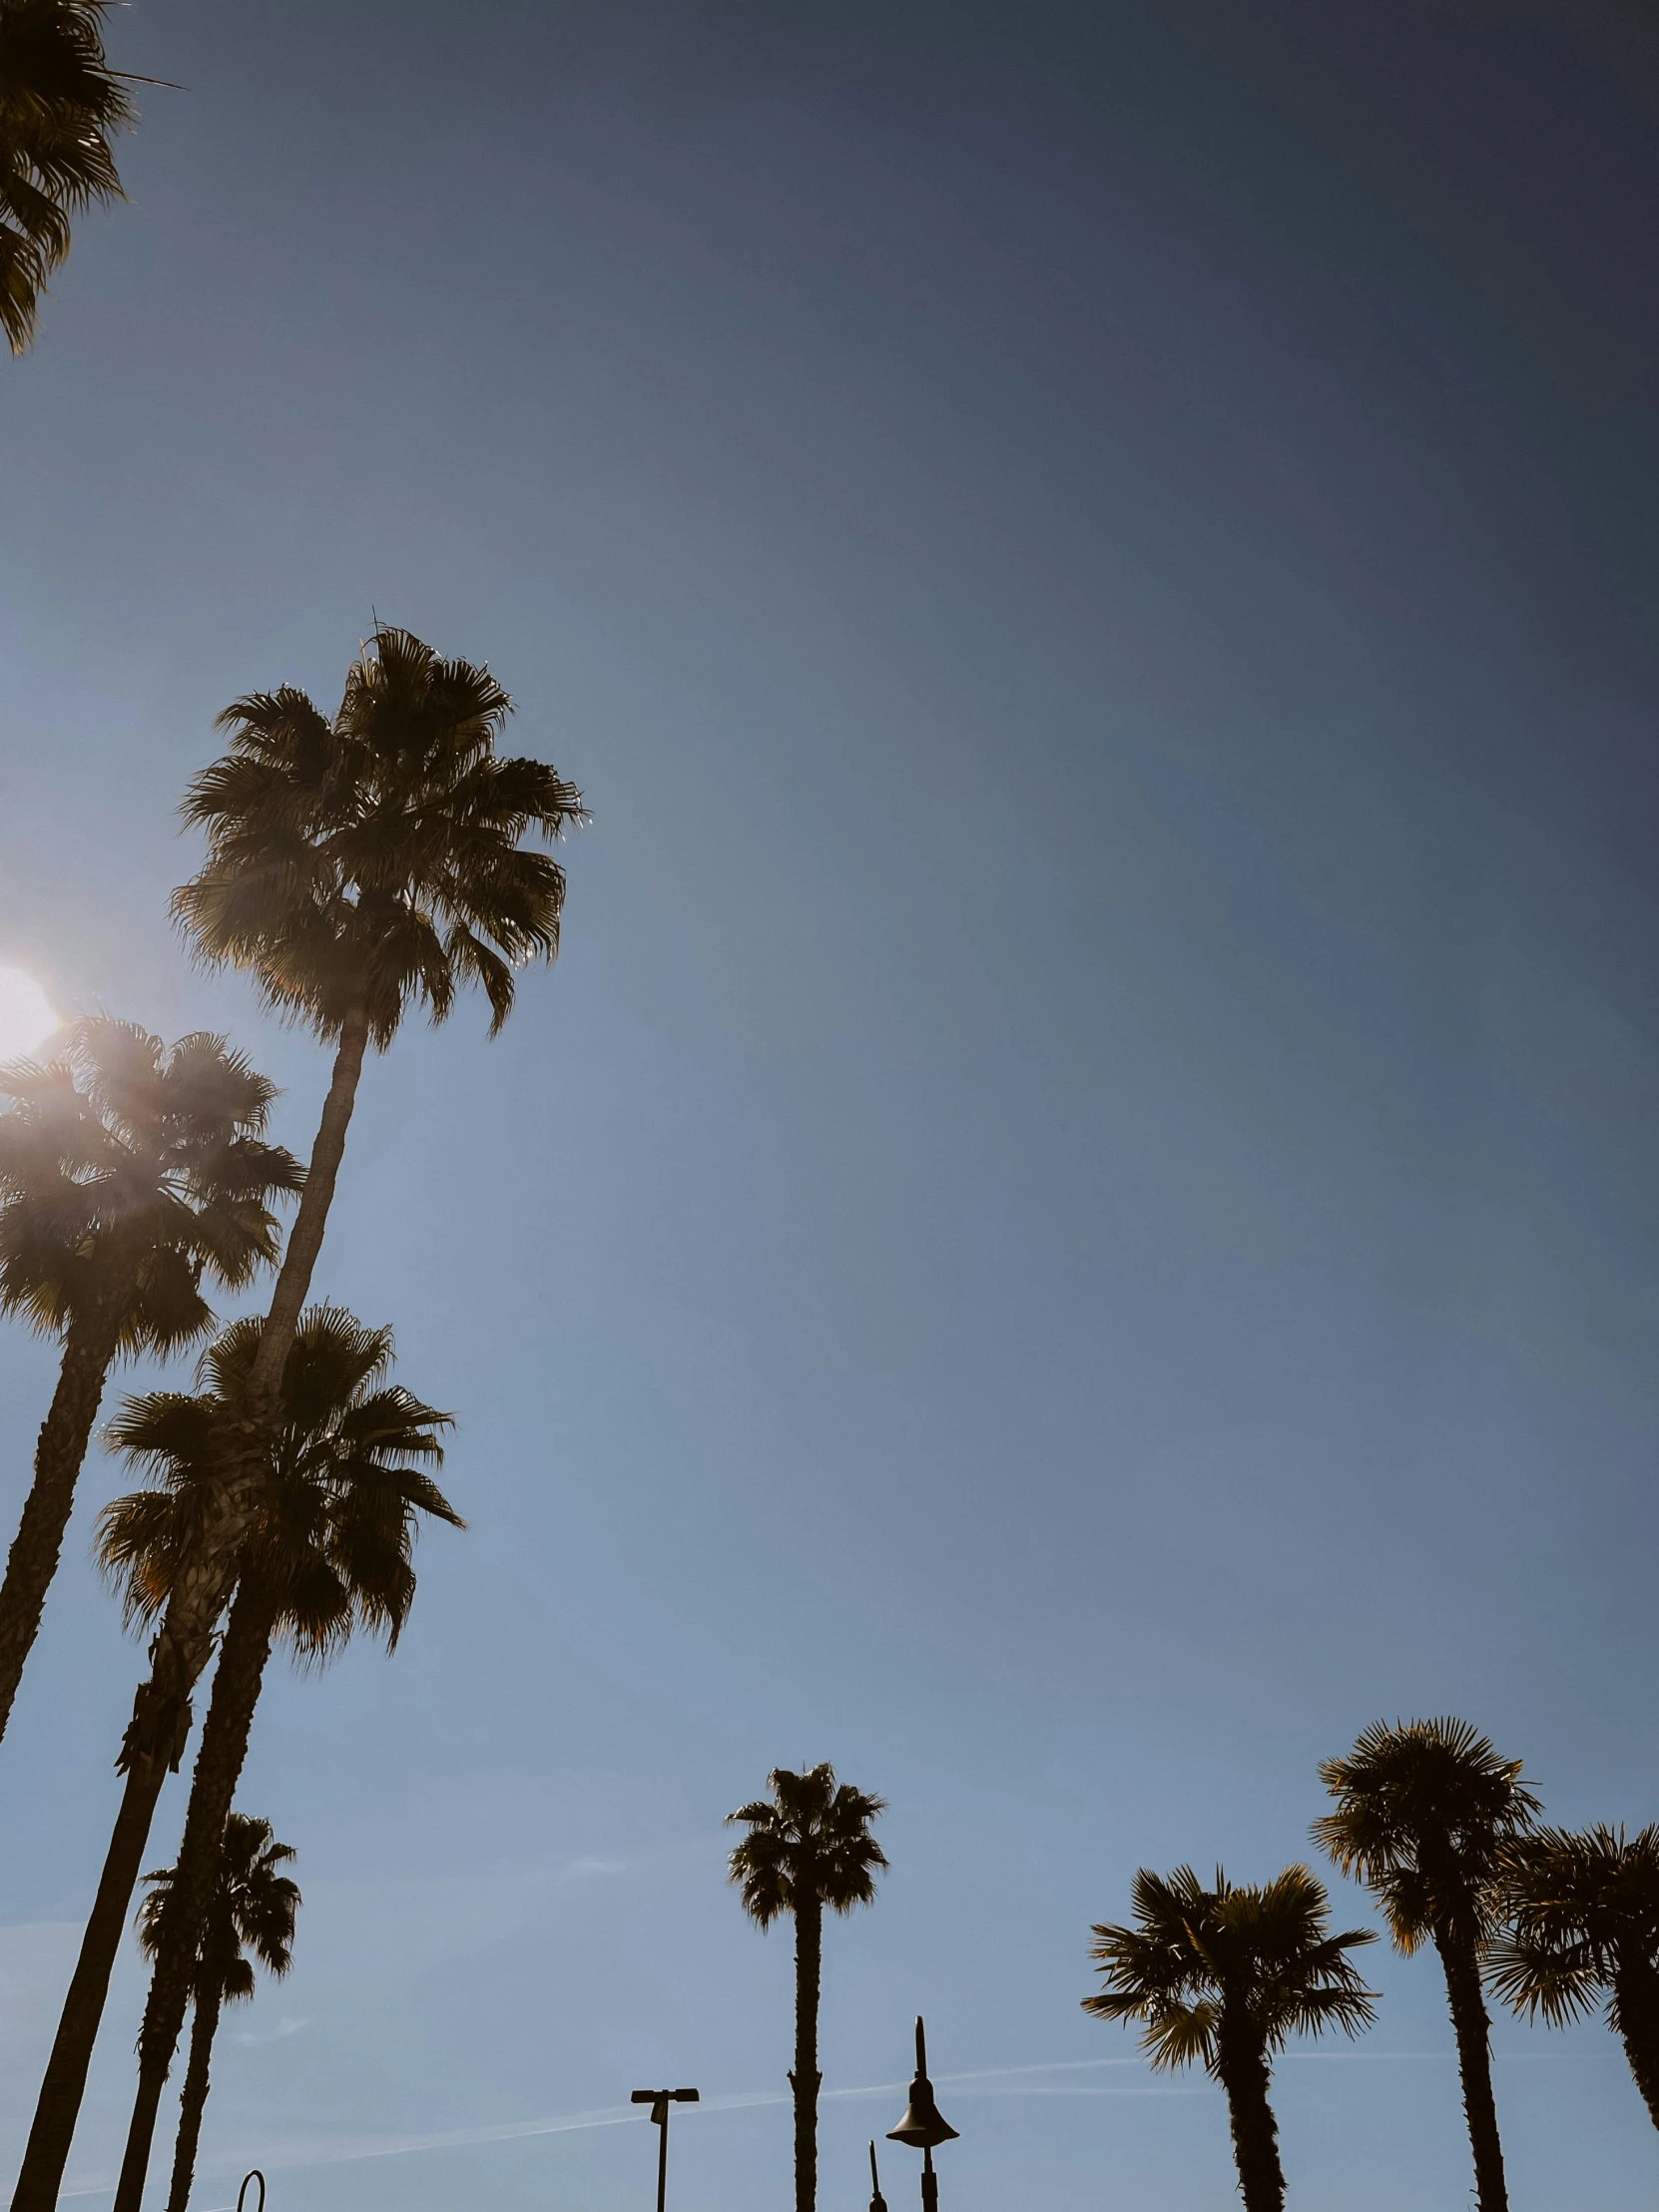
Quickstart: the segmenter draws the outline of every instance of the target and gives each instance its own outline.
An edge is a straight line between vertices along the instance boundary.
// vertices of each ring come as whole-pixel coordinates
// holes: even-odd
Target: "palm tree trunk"
[[[1616,1974],[1614,1986],[1621,2036],[1633,2077],[1655,2125],[1659,2128],[1659,1973],[1643,1959],[1639,1964],[1622,1967]]]
[[[1481,1988],[1474,1944],[1450,1936],[1434,1936],[1442,1963],[1459,2062],[1463,2104],[1472,2148],[1478,2212],[1507,2212],[1508,2201],[1491,2079],[1488,2017]]]
[[[193,1777],[183,1839],[168,1895],[168,1904],[138,2046],[139,2079],[114,2212],[140,2212],[160,2102],[193,1989],[202,1931],[219,1871],[226,1826],[246,1756],[251,1727],[270,1653],[276,1607],[269,1585],[247,1577],[239,1585],[222,1646]]]
[[[12,2203],[14,2212],[54,2212],[83,2094],[91,2054],[107,1993],[110,1972],[124,1934],[131,1897],[140,1872],[165,1764],[131,1768],[101,1878],[46,2069]]]
[[[818,2017],[820,2001],[822,1945],[822,1905],[816,1900],[798,1900],[795,1909],[797,1976],[795,2066],[789,2077],[794,2096],[796,2212],[816,2212],[816,2138],[818,2094],[822,2078],[818,2069]]]
[[[109,1301],[68,1327],[54,1397],[37,1439],[33,1481],[0,1585],[0,1738],[4,1735],[26,1661],[38,1631],[46,1596],[58,1565],[63,1539],[73,1507],[76,1484],[119,1338],[119,1306]]]
[[[218,1990],[203,1988],[196,1996],[189,2060],[182,2088],[174,2164],[167,2212],[186,2212],[192,2187],[202,2119],[210,2087],[210,2060],[222,2006]]]
[[[108,1986],[162,1780],[177,1767],[190,1728],[190,1695],[211,1654],[214,1630],[233,1587],[236,1560],[249,1528],[266,1455],[266,1429],[322,1239],[368,1039],[367,1013],[359,1007],[344,1024],[304,1186],[250,1382],[249,1403],[218,1495],[205,1515],[195,1556],[179,1573],[153,1646],[150,1677],[140,1685],[118,1765],[129,1778],[123,1805],[40,2096],[11,2212],[54,2212]],[[125,1877],[125,1886],[111,1913],[99,1914],[108,1892]]]
[[[1228,2099],[1231,2135],[1240,2189],[1246,2212],[1283,2212],[1285,2184],[1278,2148],[1276,2119],[1269,2100],[1270,2072],[1266,2057],[1259,2045],[1229,2048],[1225,2041],[1217,2065]]]

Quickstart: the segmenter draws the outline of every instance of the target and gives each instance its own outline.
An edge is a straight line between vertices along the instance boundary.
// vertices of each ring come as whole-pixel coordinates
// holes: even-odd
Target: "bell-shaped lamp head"
[[[887,2139],[899,2141],[920,2149],[930,2149],[958,2136],[958,2132],[942,2119],[935,2102],[932,2086],[927,2076],[923,2022],[918,2015],[916,2022],[916,2072],[910,2086],[907,2107],[897,2126],[887,2132]]]

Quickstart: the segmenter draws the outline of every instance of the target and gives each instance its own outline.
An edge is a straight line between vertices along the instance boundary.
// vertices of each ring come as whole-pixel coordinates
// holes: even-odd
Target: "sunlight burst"
[[[28,974],[13,968],[0,968],[0,1062],[33,1055],[60,1025],[41,987]]]

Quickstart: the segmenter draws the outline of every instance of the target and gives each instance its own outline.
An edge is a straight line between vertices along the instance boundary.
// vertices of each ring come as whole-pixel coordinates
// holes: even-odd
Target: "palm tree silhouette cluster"
[[[0,1067],[0,1308],[58,1341],[59,1379],[36,1442],[32,1483],[0,1585],[0,1736],[4,1733],[38,1631],[111,1367],[203,1343],[193,1389],[128,1396],[104,1433],[144,1486],[103,1506],[96,1554],[149,1654],[116,1764],[123,1780],[109,1847],[42,2083],[13,2202],[14,2212],[53,2212],[162,1784],[184,1761],[200,1681],[214,1667],[176,1864],[151,1876],[139,1934],[153,1969],[138,2046],[137,2090],[116,2205],[139,2212],[163,2089],[188,2015],[194,2016],[170,2205],[185,2212],[220,2009],[253,1990],[253,1956],[277,1973],[289,1959],[298,1895],[269,1824],[233,1810],[266,1669],[278,1645],[302,1666],[319,1666],[359,1631],[395,1646],[415,1596],[412,1548],[422,1519],[465,1525],[434,1480],[452,1418],[391,1380],[392,1335],[310,1295],[366,1058],[387,1050],[411,1007],[443,1021],[468,983],[483,990],[493,1035],[511,1012],[519,970],[556,956],[566,879],[548,846],[585,818],[579,793],[544,763],[498,750],[511,703],[488,671],[380,625],[353,665],[331,717],[291,687],[240,699],[220,718],[228,749],[192,783],[182,812],[208,838],[205,864],[175,895],[174,911],[200,963],[246,970],[267,1005],[331,1048],[331,1073],[306,1164],[266,1136],[275,1087],[221,1036],[195,1033],[170,1047],[139,1025],[102,1016],[74,1021],[51,1058]],[[20,40],[62,34],[91,70],[101,0],[0,0],[0,289],[20,199],[8,137]],[[268,1309],[218,1326],[209,1296],[246,1290],[262,1270],[276,1270]],[[295,1212],[285,1240],[275,1208],[291,1199]]]
[[[1600,2008],[1623,2042],[1636,2084],[1659,2128],[1659,1826],[1635,1836],[1600,1826],[1577,1835],[1539,1825],[1540,1802],[1511,1762],[1463,1720],[1442,1718],[1368,1727],[1347,1756],[1326,1760],[1319,1771],[1335,1805],[1311,1833],[1338,1868],[1373,1892],[1399,1952],[1433,1946],[1445,1977],[1480,2212],[1507,2212],[1508,2196],[1492,2085],[1487,1990],[1521,2014],[1560,2024]],[[1156,2068],[1202,2063],[1226,2092],[1240,2192],[1248,2212],[1280,2212],[1286,2192],[1269,2092],[1272,2058],[1291,2035],[1338,2027],[1351,2036],[1373,2023],[1376,2002],[1349,1953],[1378,1939],[1369,1929],[1331,1935],[1326,1890],[1305,1866],[1294,1864],[1262,1888],[1233,1887],[1219,1868],[1208,1890],[1186,1866],[1166,1878],[1141,1869],[1132,1887],[1133,1924],[1096,1926],[1092,1948],[1104,1985],[1083,2006],[1100,2017],[1141,2023],[1143,2048]]]

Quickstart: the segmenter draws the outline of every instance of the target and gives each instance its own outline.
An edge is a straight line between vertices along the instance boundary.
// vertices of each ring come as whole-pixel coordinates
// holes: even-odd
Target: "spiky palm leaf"
[[[1500,1871],[1507,1936],[1487,1951],[1488,1982],[1515,2011],[1558,2025],[1590,2014],[1604,1998],[1609,2026],[1631,2045],[1633,2039],[1646,2046],[1646,2066],[1659,2064],[1659,1825],[1650,1825],[1629,1839],[1623,1829],[1597,1825],[1578,1833],[1549,1828],[1515,1841],[1503,1854]]]
[[[287,1150],[262,1141],[276,1088],[219,1036],[196,1032],[170,1047],[137,1025],[99,1017],[76,1022],[50,1062],[16,1061],[0,1068],[0,1095],[14,1102],[0,1118],[0,1311],[15,1313],[39,1330],[60,1334],[97,1301],[117,1300],[120,1349],[164,1356],[207,1331],[214,1317],[200,1291],[204,1274],[230,1290],[242,1287],[277,1253],[277,1227],[267,1201],[299,1190],[303,1172]]]
[[[136,122],[136,112],[119,76],[108,68],[103,45],[103,16],[111,0],[0,0],[0,325],[14,354],[25,352],[36,331],[40,296],[71,246],[71,215],[124,197],[112,150],[113,137]]]
[[[409,633],[382,625],[348,676],[341,706],[330,720],[295,688],[246,696],[219,718],[232,740],[229,752],[194,780],[185,803],[186,818],[208,830],[210,855],[204,868],[175,894],[175,908],[205,961],[248,967],[272,1005],[337,1037],[353,1005],[366,1004],[372,1041],[383,1048],[412,998],[441,1021],[466,981],[483,987],[497,1031],[513,1005],[515,967],[555,956],[566,880],[551,854],[523,846],[527,834],[554,839],[586,818],[578,791],[542,762],[499,756],[495,749],[512,702],[485,668],[440,657]]]
[[[1292,2034],[1318,2034],[1333,2025],[1352,2035],[1372,2023],[1374,2001],[1347,1952],[1377,1938],[1369,1930],[1330,1936],[1327,1892],[1305,1867],[1291,1866],[1265,1887],[1236,1887],[1218,1870],[1210,1890],[1185,1866],[1166,1878],[1142,1869],[1131,1892],[1135,1926],[1096,1926],[1090,1954],[1101,1966],[1106,1986],[1082,2002],[1096,2016],[1143,2023],[1143,2045],[1153,2066],[1168,2069],[1199,2061],[1216,2074],[1224,2031],[1237,2030],[1264,2052],[1277,2051]]]
[[[1337,1810],[1314,1823],[1312,1835],[1342,1871],[1369,1887],[1382,1902],[1395,1945],[1406,1954],[1437,1934],[1479,1944],[1492,1932],[1498,1907],[1498,1874],[1504,1846],[1529,1829],[1541,1806],[1537,1797],[1521,1780],[1522,1762],[1504,1759],[1469,1723],[1449,1717],[1401,1724],[1378,1722],[1361,1733],[1351,1754],[1322,1762],[1320,1776],[1337,1801]]]
[[[300,1894],[294,1880],[278,1871],[295,1857],[292,1848],[276,1842],[270,1822],[233,1812],[226,1823],[211,1916],[198,1941],[199,1987],[214,1988],[223,2001],[239,2001],[254,1994],[254,1968],[246,1953],[249,1949],[275,1977],[287,1972]],[[154,1871],[143,1878],[151,1891],[139,1912],[138,1933],[142,1949],[153,1959],[164,1943],[175,1870]]]
[[[411,1553],[420,1514],[465,1525],[425,1470],[442,1464],[440,1432],[454,1420],[384,1379],[393,1353],[390,1330],[367,1328],[341,1309],[321,1306],[303,1315],[286,1364],[271,1467],[242,1567],[277,1593],[276,1624],[301,1659],[324,1659],[359,1627],[383,1634],[394,1647],[415,1592]],[[100,1517],[99,1561],[120,1586],[129,1623],[149,1622],[163,1608],[181,1565],[191,1557],[219,1484],[228,1423],[236,1416],[258,1351],[262,1321],[248,1317],[234,1324],[202,1355],[198,1395],[155,1391],[128,1400],[107,1431],[111,1446],[152,1475],[152,1486],[111,1502]]]
[[[868,1823],[886,1808],[884,1801],[836,1781],[831,1766],[824,1764],[800,1774],[779,1768],[769,1776],[770,1799],[753,1801],[727,1816],[728,1825],[743,1824],[750,1833],[729,1855],[729,1878],[739,1886],[745,1909],[763,1928],[808,1902],[844,1914],[874,1900],[873,1874],[887,1865],[883,1852],[868,1831]]]

